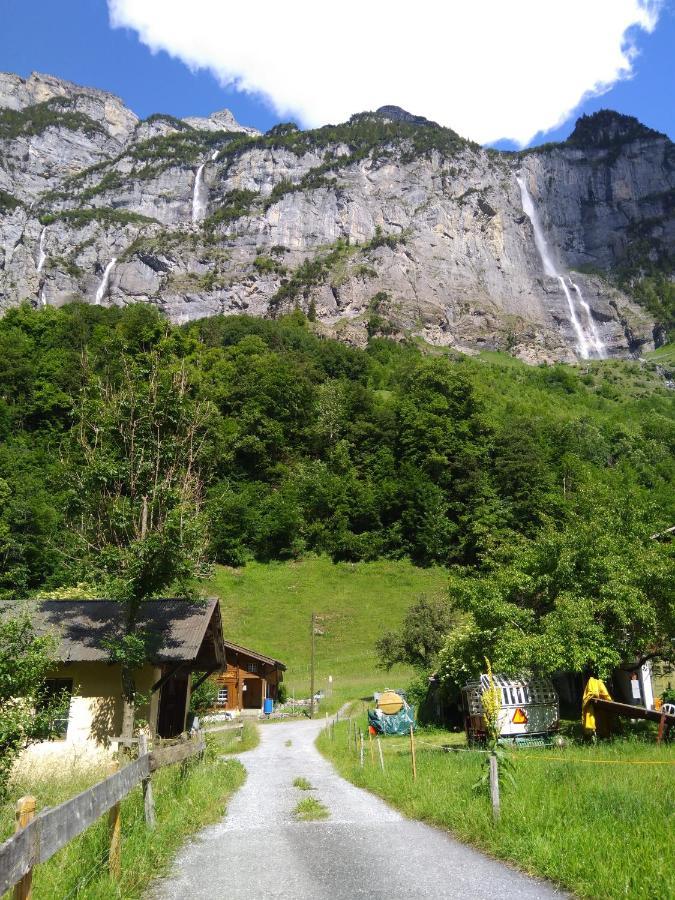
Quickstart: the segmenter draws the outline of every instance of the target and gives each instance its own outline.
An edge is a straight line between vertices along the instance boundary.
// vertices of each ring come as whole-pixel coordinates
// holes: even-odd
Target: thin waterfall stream
[[[520,189],[523,210],[532,224],[536,246],[545,274],[558,280],[566,297],[569,313],[569,317],[577,342],[576,350],[583,359],[587,359],[592,355],[602,358],[606,353],[604,345],[599,335],[589,304],[585,300],[579,286],[567,275],[559,270],[544,232],[543,226],[536,207],[522,176],[515,176]],[[586,325],[581,319],[577,311],[575,295],[586,320]],[[571,292],[570,287],[574,291],[575,297]]]
[[[45,244],[47,227],[45,226],[42,230],[40,235],[39,244],[39,253],[37,267],[37,272],[40,273],[45,265],[47,259],[47,255],[45,249]]]
[[[192,210],[192,222],[196,224],[205,219],[207,204],[207,199],[205,193],[203,179],[203,173],[206,163],[202,163],[198,168],[196,173],[193,191]]]
[[[101,281],[95,296],[95,304],[99,306],[106,296],[108,292],[111,273],[117,261],[117,259],[113,257],[106,267]]]

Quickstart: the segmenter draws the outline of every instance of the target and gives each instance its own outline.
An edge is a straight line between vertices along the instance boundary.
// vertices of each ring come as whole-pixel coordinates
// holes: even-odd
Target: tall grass
[[[243,723],[243,729],[236,728],[224,731],[216,731],[211,735],[207,728],[206,735],[207,744],[212,752],[218,754],[231,754],[244,752],[255,748],[260,740],[259,729],[253,721],[246,719]]]
[[[573,890],[579,897],[659,899],[675,896],[675,868],[672,864],[675,824],[675,753],[672,747],[627,740],[591,746],[573,745],[561,750],[534,749],[513,751],[516,787],[503,787],[501,822],[494,824],[487,792],[472,790],[482,772],[484,755],[477,752],[443,752],[436,746],[427,746],[423,732],[418,733],[416,783],[412,779],[408,739],[382,739],[386,771],[382,774],[377,753],[365,753],[365,766],[361,770],[357,753],[347,747],[346,723],[337,724],[332,741],[329,732],[323,732],[318,740],[319,749],[334,762],[339,772],[352,782],[374,792],[409,816],[446,828],[460,839]],[[365,720],[359,719],[360,729],[367,730]],[[440,743],[437,735],[430,743]]]
[[[145,825],[142,790],[139,785],[122,801],[122,874],[118,882],[108,876],[107,861],[108,836],[106,815],[33,872],[33,900],[69,900],[73,898],[100,900],[141,898],[151,880],[167,870],[175,853],[189,835],[222,816],[229,796],[245,781],[244,769],[237,760],[222,761],[209,752],[205,761],[193,760],[183,769],[178,765],[161,770],[153,776],[157,821],[157,828],[151,832]],[[40,808],[62,802],[104,776],[104,771],[89,771],[76,782],[66,770],[51,777],[12,785],[13,799],[28,792],[36,795]],[[12,829],[13,805],[8,803],[1,809],[0,818],[5,837]]]

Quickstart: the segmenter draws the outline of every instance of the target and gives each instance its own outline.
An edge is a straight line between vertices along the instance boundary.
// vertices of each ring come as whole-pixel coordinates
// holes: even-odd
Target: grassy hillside
[[[675,342],[671,342],[653,351],[646,354],[646,356],[650,361],[666,365],[672,365],[675,361]]]
[[[284,677],[290,694],[295,690],[296,696],[307,696],[309,688],[310,620],[312,610],[323,616],[318,628],[324,633],[316,636],[316,688],[326,691],[328,675],[334,676],[331,709],[344,700],[365,695],[386,686],[404,686],[412,672],[402,666],[387,674],[377,668],[373,642],[385,631],[399,625],[409,605],[419,594],[436,595],[445,591],[446,573],[442,568],[417,568],[407,561],[386,561],[334,564],[326,556],[281,563],[264,564],[253,562],[240,569],[219,567],[208,588],[220,597],[226,638],[279,658],[289,667]]]

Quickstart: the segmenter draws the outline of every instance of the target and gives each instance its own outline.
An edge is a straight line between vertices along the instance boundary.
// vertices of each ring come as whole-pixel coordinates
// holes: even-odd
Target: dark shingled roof
[[[281,661],[233,643],[229,641],[224,641],[226,649],[238,653],[242,654],[269,664],[276,668],[286,671],[286,667]]]
[[[150,661],[158,663],[188,662],[204,668],[225,666],[225,651],[219,606],[216,597],[201,602],[170,598],[148,600],[142,603],[138,628],[149,634]],[[112,600],[100,599],[73,599],[69,600],[37,600],[31,610],[31,617],[38,633],[53,633],[59,641],[57,657],[60,662],[89,662],[109,660],[109,651],[105,645],[108,640],[118,638],[123,634],[125,605]]]

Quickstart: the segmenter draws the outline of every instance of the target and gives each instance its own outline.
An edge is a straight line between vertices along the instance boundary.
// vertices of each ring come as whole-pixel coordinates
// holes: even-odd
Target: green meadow
[[[404,560],[381,560],[372,562],[334,563],[324,556],[286,562],[261,563],[251,562],[239,569],[218,567],[207,589],[220,598],[226,638],[279,659],[288,666],[284,677],[289,696],[308,697],[310,681],[310,640],[312,611],[319,616],[315,641],[315,688],[328,693],[331,687],[327,679],[332,676],[332,692],[321,710],[338,708],[342,702],[367,695],[386,686],[405,687],[412,675],[412,669],[400,665],[387,674],[378,668],[374,645],[383,632],[399,626],[408,607],[420,595],[443,595],[446,590],[447,573],[440,567],[419,568]]]
[[[675,874],[672,839],[675,832],[675,754],[672,745],[657,746],[653,741],[625,740],[589,745],[572,743],[563,749],[523,749],[511,753],[515,786],[503,784],[500,821],[495,825],[486,788],[475,790],[485,766],[485,753],[463,750],[463,736],[419,728],[416,747],[417,781],[412,780],[409,738],[382,738],[385,772],[381,771],[377,753],[367,748],[362,769],[356,751],[348,746],[346,721],[319,736],[319,748],[349,781],[374,792],[408,816],[449,830],[454,836],[528,872],[545,877],[584,898],[659,900],[675,896]],[[355,720],[363,732],[368,726],[362,713]],[[442,744],[455,746],[455,751],[443,752]]]

